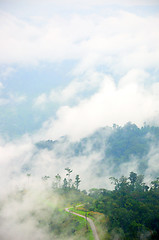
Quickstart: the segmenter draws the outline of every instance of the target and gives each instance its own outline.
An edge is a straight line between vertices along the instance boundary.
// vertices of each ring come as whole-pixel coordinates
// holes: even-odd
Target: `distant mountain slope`
[[[148,154],[153,145],[156,149],[159,144],[159,127],[152,126],[146,125],[140,128],[135,125],[136,124],[128,123],[122,127],[118,126],[114,124],[112,128],[108,127],[102,128],[86,138],[84,138],[77,142],[71,142],[68,137],[63,137],[55,141],[51,140],[38,142],[35,146],[39,149],[47,149],[50,151],[55,151],[56,156],[65,156],[67,159],[85,156],[88,156],[93,153],[99,153],[100,156],[95,166],[99,170],[95,172],[100,176],[104,174],[104,168],[111,168],[111,173],[116,173],[120,171],[120,165],[127,163],[131,163],[132,159],[136,159],[139,173],[144,173],[148,167]]]
[[[157,127],[153,127],[147,126],[140,128],[139,128],[134,124],[128,123],[123,127],[121,127],[117,126],[108,140],[108,147],[106,150],[106,155],[109,156],[113,157],[114,159],[118,159],[121,161],[126,161],[131,157],[129,156],[134,155],[141,158],[147,154],[149,152],[151,144],[156,144],[159,140],[159,128]]]

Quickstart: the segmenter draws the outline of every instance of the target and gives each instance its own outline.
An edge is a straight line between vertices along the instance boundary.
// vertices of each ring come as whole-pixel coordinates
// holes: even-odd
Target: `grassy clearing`
[[[77,206],[79,207],[75,207],[69,208],[70,211],[75,212],[81,215],[86,216],[92,219],[96,227],[100,240],[108,240],[109,238],[109,234],[107,232],[106,226],[107,220],[104,215],[104,214],[96,212],[91,211],[87,211],[83,206]]]
[[[92,240],[94,240],[94,237],[91,229],[90,226],[87,221],[83,218],[79,216],[77,216],[67,212],[65,212],[66,214],[70,216],[71,214],[72,221],[75,222],[76,222],[76,233],[78,233],[81,239],[83,236],[83,239]]]

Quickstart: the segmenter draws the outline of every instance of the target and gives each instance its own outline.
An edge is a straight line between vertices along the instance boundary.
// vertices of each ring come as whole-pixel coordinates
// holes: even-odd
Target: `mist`
[[[0,0],[0,155],[0,240],[49,240],[53,239],[62,240],[80,240],[90,238],[85,222],[63,210],[67,207],[74,207],[81,204],[87,213],[89,209],[91,214],[96,213],[95,223],[100,230],[102,239],[122,239],[126,236],[121,226],[116,227],[113,220],[109,222],[114,207],[111,203],[115,189],[111,182],[110,178],[120,179],[123,175],[131,195],[135,188],[130,179],[130,173],[134,173],[144,179],[143,195],[156,190],[158,182],[151,182],[158,178],[159,166],[158,162],[159,152],[159,70],[158,66],[159,58],[159,36],[158,32],[159,18],[159,4],[157,0],[126,1],[122,0],[104,1],[89,0],[85,1],[60,0],[56,2],[52,0],[40,1],[20,1]],[[149,239],[150,235],[144,224],[136,222],[132,227],[139,235],[141,239]],[[126,215],[124,211],[119,213],[129,216],[129,210]],[[81,181],[77,183],[77,175]]]
[[[2,240],[19,239],[63,239],[79,239],[85,239],[84,235],[77,233],[72,234],[70,228],[71,219],[60,213],[58,209],[64,210],[67,205],[67,199],[57,194],[54,190],[53,186],[56,181],[55,176],[59,173],[63,180],[66,176],[65,168],[68,167],[73,170],[71,177],[74,182],[75,177],[78,173],[81,179],[80,190],[88,190],[94,188],[111,190],[114,188],[109,178],[112,177],[118,178],[123,175],[128,177],[130,172],[134,172],[144,175],[144,182],[150,186],[151,181],[158,176],[158,162],[159,148],[155,141],[150,144],[150,148],[147,154],[140,158],[135,155],[130,156],[129,161],[117,163],[110,157],[107,157],[106,153],[109,148],[109,139],[118,130],[115,128],[106,127],[100,129],[92,134],[77,141],[73,141],[67,136],[55,140],[36,142],[34,137],[28,135],[14,141],[5,142],[1,140],[1,146],[0,150],[1,158],[0,165],[1,163],[0,179],[1,183],[0,212],[0,219],[1,223],[0,236]],[[58,230],[63,222],[68,223],[67,228],[62,230]],[[142,160],[147,166],[145,170],[141,170]],[[145,140],[155,138],[149,134],[145,136]],[[115,232],[113,236],[123,236]],[[49,177],[45,182],[44,179],[45,176]],[[124,129],[124,127],[119,127],[119,129]]]

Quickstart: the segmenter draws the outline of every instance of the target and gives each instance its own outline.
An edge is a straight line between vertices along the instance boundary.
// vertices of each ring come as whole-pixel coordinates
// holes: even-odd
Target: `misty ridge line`
[[[92,187],[111,188],[109,177],[113,176],[118,177],[122,175],[126,175],[128,176],[131,171],[137,172],[139,174],[144,174],[147,182],[151,182],[152,179],[158,176],[159,167],[158,164],[159,147],[158,149],[159,128],[155,126],[145,125],[139,128],[135,124],[129,123],[122,127],[114,124],[112,129],[111,127],[101,128],[88,137],[84,138],[77,142],[70,141],[69,137],[65,137],[55,140],[42,141],[35,144],[30,138],[19,139],[21,141],[8,143],[1,146],[2,156],[3,159],[2,164],[4,171],[1,170],[1,180],[2,192],[10,186],[15,184],[22,185],[25,181],[25,174],[31,174],[35,180],[45,176],[54,177],[58,173],[63,177],[65,174],[64,166],[74,170],[73,177],[74,179],[78,173],[82,179],[81,186],[82,189],[89,189]],[[18,180],[19,177],[21,181]]]
[[[126,172],[128,176],[128,173],[133,170],[146,175],[151,175],[157,176],[157,169],[155,170],[151,165],[151,161],[153,162],[157,155],[158,150],[159,129],[158,127],[150,126],[145,124],[143,127],[139,128],[134,124],[128,123],[122,127],[115,124],[114,123],[113,128],[108,127],[99,129],[93,134],[76,142],[71,142],[68,137],[63,137],[60,139],[54,140],[42,141],[36,144],[36,145],[40,151],[46,150],[50,151],[54,151],[58,159],[63,156],[72,162],[74,157],[74,162],[80,159],[82,162],[82,157],[85,159],[96,154],[98,159],[94,160],[94,158],[91,163],[90,170],[93,174],[93,170],[98,166],[98,172],[94,171],[94,173],[101,177],[105,175],[104,171],[106,172],[107,164],[109,164],[109,173],[114,174],[117,176],[121,175],[125,173],[124,169],[128,168]]]

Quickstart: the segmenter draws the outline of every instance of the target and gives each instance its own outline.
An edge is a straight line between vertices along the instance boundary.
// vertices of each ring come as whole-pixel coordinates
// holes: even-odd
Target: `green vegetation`
[[[115,186],[115,191],[103,191],[103,189],[99,190],[99,189],[93,191],[90,195],[94,199],[89,206],[89,210],[95,211],[103,213],[107,216],[108,220],[107,225],[110,236],[118,235],[118,239],[130,240],[143,239],[159,239],[159,178],[151,182],[151,189],[143,182],[143,176],[135,173],[131,172],[129,178],[123,176],[119,179],[111,178],[111,179]]]
[[[73,220],[72,218],[73,222],[75,219],[75,222],[78,222],[78,228],[76,228],[77,233],[78,231],[78,236],[79,238],[83,237],[84,239],[93,240],[94,240],[94,237],[91,229],[90,226],[85,219],[79,216],[73,215]],[[73,214],[69,213],[67,214],[71,215]]]
[[[68,209],[71,211],[77,213],[86,217],[86,216],[93,220],[94,223],[96,227],[100,240],[109,239],[109,235],[107,231],[106,226],[107,220],[104,214],[98,212],[88,211],[87,206],[87,204],[83,205],[70,208]]]
[[[56,213],[54,212],[56,219],[52,217],[49,222],[47,220],[46,224],[49,225],[49,230],[51,234],[55,237],[55,234],[58,239],[67,239],[71,238],[75,240],[82,239],[93,239],[92,237],[92,233],[90,229],[91,228],[86,227],[85,219],[82,218],[63,211],[63,212],[56,211]]]
[[[5,216],[3,216],[4,209],[7,209],[8,213],[6,217],[9,217],[8,221],[10,224],[10,228],[14,230],[15,227],[19,229],[24,229],[28,235],[30,231],[32,239],[34,239],[34,235],[38,235],[36,239],[43,239],[50,240],[54,239],[59,240],[93,240],[93,234],[90,227],[86,222],[86,220],[78,216],[75,216],[69,213],[64,210],[67,204],[71,204],[71,196],[74,196],[74,200],[76,201],[80,199],[79,194],[76,195],[77,189],[71,189],[66,192],[58,192],[57,191],[55,195],[55,190],[48,189],[39,193],[34,189],[29,188],[21,191],[16,191],[8,196],[3,204],[1,202],[0,218],[5,220]],[[17,236],[14,236],[14,238],[22,239],[22,236],[19,238],[18,235],[22,230],[16,232]],[[3,229],[3,221],[1,224],[1,229]],[[10,206],[14,206],[14,208],[10,209]],[[4,237],[0,239],[5,239]]]
[[[43,184],[44,190],[38,193],[35,188],[31,188],[31,180],[28,187],[20,191],[16,191],[8,196],[5,201],[1,204],[1,214],[5,213],[5,209],[11,209],[10,206],[14,206],[10,212],[7,210],[7,215],[9,212],[9,221],[13,219],[15,224],[19,224],[18,227],[27,228],[27,225],[33,231],[37,233],[40,231],[44,239],[49,240],[53,239],[62,240],[85,240],[83,239],[93,240],[93,234],[89,225],[84,218],[72,214],[65,211],[64,209],[69,207],[71,211],[90,218],[92,219],[96,227],[100,240],[110,240],[114,239],[123,240],[159,240],[159,178],[154,179],[149,186],[144,183],[144,176],[131,171],[128,177],[122,176],[118,179],[111,176],[110,181],[114,186],[114,190],[92,188],[88,192],[79,190],[79,186],[75,185],[75,181],[81,181],[79,175],[76,175],[74,182],[71,176],[72,170],[68,167],[66,170],[66,176],[63,180],[58,173],[55,177],[51,187],[46,183],[51,180],[49,176],[43,177],[41,183]],[[26,181],[27,179],[32,177],[27,175]],[[3,215],[3,219],[8,216]],[[3,221],[1,227],[3,229]]]
[[[106,143],[108,147],[106,148],[105,149],[105,158],[107,158],[111,159],[111,164],[114,164],[114,171],[118,172],[118,169],[119,165],[126,162],[130,162],[133,155],[137,160],[138,158],[138,166],[139,164],[138,170],[139,172],[144,173],[148,166],[147,162],[148,162],[147,154],[148,154],[152,146],[152,145],[156,147],[158,145],[159,137],[159,127],[150,126],[145,124],[144,126],[140,128],[136,126],[136,125],[129,122],[125,126],[121,127],[120,126],[114,125],[112,133],[109,137]]]
[[[111,183],[114,184],[114,191],[109,191],[105,189],[99,189],[93,188],[89,190],[89,194],[84,191],[81,192],[74,183],[71,177],[72,169],[67,168],[66,179],[65,177],[62,185],[54,184],[59,187],[54,187],[53,190],[57,195],[61,196],[67,207],[69,206],[71,211],[78,213],[84,216],[87,216],[93,220],[97,228],[101,240],[107,239],[107,240],[115,238],[115,236],[122,240],[153,239],[159,239],[159,178],[151,182],[150,187],[144,183],[144,176],[131,171],[129,177],[122,176],[118,179],[113,177],[110,178]],[[62,180],[58,174],[58,179]],[[65,180],[68,184],[64,185]],[[77,175],[79,180],[79,175]]]

